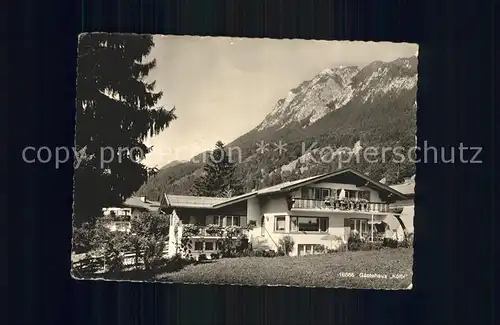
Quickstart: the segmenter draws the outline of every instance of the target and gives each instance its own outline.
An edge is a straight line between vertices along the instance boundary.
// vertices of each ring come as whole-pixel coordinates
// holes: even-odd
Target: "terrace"
[[[293,204],[292,209],[322,210],[329,210],[347,212],[366,212],[389,213],[389,206],[387,203],[379,202],[372,202],[365,200],[334,199],[328,198],[322,199],[324,200],[305,198],[292,198]]]

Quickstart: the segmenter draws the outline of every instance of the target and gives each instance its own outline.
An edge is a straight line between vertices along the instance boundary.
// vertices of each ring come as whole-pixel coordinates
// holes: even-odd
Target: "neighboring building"
[[[146,199],[146,197],[130,197],[123,203],[121,207],[111,207],[102,209],[104,216],[112,216],[112,221],[108,224],[108,228],[112,231],[124,231],[129,232],[131,226],[130,217],[139,215],[144,212],[160,212],[160,203],[156,201],[151,201]]]
[[[217,250],[216,243],[217,237],[206,232],[206,226],[211,224],[245,226],[252,224],[254,229],[246,231],[254,249],[259,248],[277,250],[279,239],[286,235],[293,237],[295,244],[291,255],[313,254],[315,245],[323,245],[331,249],[346,241],[351,231],[355,230],[370,240],[386,231],[386,225],[395,218],[388,208],[391,203],[409,200],[406,196],[400,192],[350,168],[346,168],[329,173],[295,181],[287,182],[230,198],[217,198],[171,195],[165,194],[161,201],[161,208],[165,213],[170,214],[169,251],[171,255],[175,254],[178,241],[184,224],[196,224],[201,227],[200,233],[194,237],[194,253],[202,253],[208,254]]]
[[[401,210],[400,217],[403,222],[409,233],[414,233],[414,208],[415,186],[415,176],[405,180],[404,184],[393,185],[392,188],[406,196],[408,198],[405,200],[399,200],[392,204],[391,205],[391,209],[400,208]],[[398,239],[404,238],[404,233],[402,228],[400,224],[394,217],[389,223],[391,230],[395,230]]]

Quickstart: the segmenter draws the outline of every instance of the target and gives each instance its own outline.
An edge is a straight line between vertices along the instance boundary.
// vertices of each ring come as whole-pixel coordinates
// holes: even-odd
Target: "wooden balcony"
[[[292,209],[322,210],[341,211],[341,212],[346,211],[346,212],[387,213],[389,212],[389,206],[387,203],[379,202],[347,201],[335,200],[333,199],[329,201],[325,200],[306,199],[298,198],[293,198],[293,204]]]
[[[227,230],[225,229],[228,227],[220,227],[222,228],[214,232],[214,229],[208,226],[195,226],[191,224],[184,224],[183,227],[189,228],[189,231],[193,233],[193,237],[209,237],[218,238],[226,235]],[[248,235],[248,230],[242,227],[235,227],[234,236],[236,238],[239,234]]]

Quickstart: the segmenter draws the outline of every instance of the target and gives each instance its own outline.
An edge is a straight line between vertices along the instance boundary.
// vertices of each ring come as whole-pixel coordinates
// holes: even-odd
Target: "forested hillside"
[[[279,101],[259,126],[226,145],[227,148],[240,148],[241,157],[236,154],[238,150],[231,150],[232,157],[237,163],[237,174],[244,182],[246,190],[268,186],[281,182],[315,175],[349,165],[379,180],[385,178],[388,183],[397,183],[415,174],[415,167],[406,154],[415,145],[416,123],[417,57],[411,57],[388,62],[376,61],[362,68],[349,67],[324,70],[311,80],[305,81]],[[201,160],[202,153],[190,162],[181,163],[162,169],[139,189],[137,193],[155,199],[165,192],[176,194],[189,194],[194,181],[200,174],[203,163],[193,163]],[[371,162],[355,157],[368,147],[376,147],[379,152],[378,158],[371,156]],[[405,154],[407,159],[394,158],[389,148],[382,161],[381,150],[391,147]],[[260,151],[257,144],[262,142],[268,144],[265,152]],[[277,146],[281,140],[282,151]]]

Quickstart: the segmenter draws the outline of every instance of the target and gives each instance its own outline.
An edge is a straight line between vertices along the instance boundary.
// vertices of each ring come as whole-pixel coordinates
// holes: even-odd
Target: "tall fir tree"
[[[144,80],[156,64],[156,60],[144,61],[154,45],[152,36],[98,33],[80,34],[78,48],[77,68],[76,133],[75,145],[81,153],[78,158],[82,162],[75,168],[74,183],[74,222],[76,226],[87,221],[93,222],[101,213],[102,207],[120,204],[147,180],[148,170],[139,160],[152,149],[143,144],[146,137],[157,134],[166,128],[175,117],[174,110],[156,106],[162,96],[162,92],[154,92],[156,83]]]
[[[217,141],[215,148],[209,155],[205,155],[206,162],[204,166],[202,175],[195,180],[191,193],[198,196],[217,197],[227,197],[229,192],[233,196],[238,195],[243,193],[244,187],[241,180],[237,178],[236,171],[237,166],[226,150],[222,141]]]

